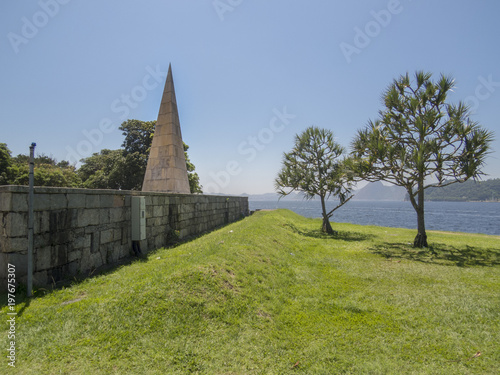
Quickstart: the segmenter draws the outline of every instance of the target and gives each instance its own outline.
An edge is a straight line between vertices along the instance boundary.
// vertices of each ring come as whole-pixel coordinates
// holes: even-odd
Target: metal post
[[[30,147],[29,174],[29,190],[28,213],[28,259],[27,288],[27,296],[30,297],[32,296],[33,272],[33,256],[34,238],[33,234],[34,222],[34,152],[36,143],[32,143]]]

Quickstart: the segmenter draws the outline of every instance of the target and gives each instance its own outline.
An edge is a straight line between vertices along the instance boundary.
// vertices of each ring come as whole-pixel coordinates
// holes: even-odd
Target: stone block
[[[164,207],[160,205],[155,205],[157,206],[153,206],[153,217],[158,217],[163,216],[164,208]]]
[[[41,248],[36,249],[36,253],[35,256],[36,260],[34,260],[35,268],[36,271],[46,270],[52,267],[52,247],[50,246],[46,246]]]
[[[50,231],[49,230],[49,211],[38,211],[34,213],[34,231],[35,235],[39,234]]]
[[[179,215],[179,219],[182,223],[182,221],[187,221],[192,219],[194,215],[193,214],[192,212],[188,213],[182,213]]]
[[[99,211],[99,209],[78,209],[78,226],[80,227],[84,227],[92,225],[98,225],[100,220]]]
[[[34,198],[34,211],[50,210],[51,208],[51,194],[37,193],[35,193]]]
[[[6,192],[4,193],[0,193],[0,212],[7,212],[12,210],[12,198],[13,194],[10,192]],[[27,203],[26,205],[26,210],[27,208]],[[20,211],[22,210],[17,210]]]
[[[52,245],[51,244],[51,237],[50,233],[46,232],[44,233],[36,234],[34,237],[34,246],[35,248],[39,248]]]
[[[110,208],[114,206],[114,200],[115,196],[111,194],[103,194],[99,196],[99,208]]]
[[[4,216],[3,224],[5,228],[7,236],[12,237],[19,237],[28,235],[28,214],[19,212],[11,212]]]
[[[165,245],[165,241],[164,236],[159,235],[155,237],[154,242],[154,248],[157,249],[163,247]]]
[[[73,262],[81,259],[83,251],[82,249],[77,249],[79,250],[74,250],[68,253],[68,262]]]
[[[121,195],[114,195],[113,198],[113,207],[124,207],[125,205],[125,196]]]
[[[108,208],[100,208],[99,210],[99,214],[100,220],[98,221],[102,224],[107,224],[111,222],[110,217],[110,209]]]
[[[90,235],[91,242],[90,251],[93,254],[99,251],[100,243],[100,232],[96,231],[97,232],[92,232]]]
[[[84,194],[67,194],[67,207],[70,208],[85,208],[86,206],[86,195]]]
[[[110,208],[110,222],[113,223],[121,222],[126,220],[124,208]]]
[[[59,266],[66,264],[68,261],[68,250],[66,245],[62,243],[62,245],[53,246],[52,249],[52,257],[51,264],[52,262],[52,267]]]
[[[82,273],[85,273],[90,271],[93,267],[93,263],[92,261],[90,249],[83,249],[82,254],[80,260],[80,269]]]
[[[119,249],[119,258],[122,259],[132,255],[132,247],[131,240],[128,240],[126,244],[122,244]],[[145,246],[146,240],[140,242],[142,252],[143,251],[144,253],[145,249]]]
[[[75,234],[75,238],[73,244],[73,248],[76,249],[86,248],[90,248],[91,244],[91,236],[92,235],[83,233],[83,234],[76,236]]]
[[[2,247],[1,251],[4,252],[8,253],[21,252],[26,252],[28,247],[28,239],[29,238],[25,237],[15,238],[9,237],[2,241]]]
[[[107,249],[106,262],[107,264],[111,264],[117,262],[119,259],[119,250],[115,249],[115,247],[111,247]]]
[[[75,276],[79,274],[80,270],[80,263],[79,259],[80,258],[76,259],[67,264],[67,268],[68,276]]]
[[[53,210],[59,210],[66,209],[67,207],[67,201],[66,194],[58,193],[54,193],[56,194],[50,194],[50,209]]]
[[[124,221],[130,221],[131,219],[131,208],[126,206],[122,208],[123,211]]]
[[[113,235],[114,241],[121,241],[122,237],[121,239],[122,233],[122,229],[120,228],[114,228],[113,231]]]
[[[127,244],[132,240],[128,237],[130,236],[129,234],[130,232],[128,227],[122,227],[121,230],[122,231],[121,238],[121,244],[123,245]]]
[[[108,229],[110,230],[101,231],[100,238],[100,244],[105,244],[113,241],[114,239],[114,230],[112,229]]]
[[[28,211],[28,194],[18,193],[19,194],[13,193],[11,197],[12,201],[11,202],[12,208],[11,206],[12,211],[17,212],[23,212]],[[36,198],[36,193],[35,196]]]
[[[105,264],[101,253],[102,252],[98,252],[91,255],[91,268],[94,269],[100,267]]]
[[[51,233],[69,230],[74,226],[73,217],[73,210],[59,210],[57,211],[49,211],[49,232]],[[75,215],[76,220],[77,215]]]
[[[85,204],[85,208],[89,209],[98,208],[100,207],[100,196],[97,194],[87,194],[86,197]]]
[[[124,196],[124,206],[126,207],[130,207],[131,205],[131,196],[127,195],[128,196]],[[146,201],[147,203],[147,200]]]
[[[73,232],[70,228],[69,230],[65,230],[54,232],[49,232],[47,233],[49,238],[49,244],[56,246],[63,245],[67,246],[71,245],[71,247],[74,240],[74,234]]]

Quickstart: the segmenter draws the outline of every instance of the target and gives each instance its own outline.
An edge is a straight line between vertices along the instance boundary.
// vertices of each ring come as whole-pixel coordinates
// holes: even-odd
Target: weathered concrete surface
[[[143,253],[167,245],[175,231],[181,237],[199,234],[240,218],[248,214],[248,198],[201,195],[158,193],[131,191],[76,189],[64,188],[46,188],[36,187],[35,191],[34,206],[34,283],[41,286],[75,275],[84,275],[101,266],[117,262],[132,255],[131,228],[131,195],[146,196],[146,240],[140,242]],[[27,271],[27,250],[28,186],[0,186],[0,283],[6,284],[7,263],[16,264],[16,280],[24,281]]]
[[[146,171],[143,184],[142,191],[179,193],[188,195],[190,191],[179,118],[171,67],[170,65],[163,94],[151,147]]]

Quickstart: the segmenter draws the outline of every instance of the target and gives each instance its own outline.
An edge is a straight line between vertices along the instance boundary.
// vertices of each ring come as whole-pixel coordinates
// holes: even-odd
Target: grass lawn
[[[37,297],[27,302],[18,294],[16,334],[16,369],[8,368],[4,350],[0,364],[0,373],[19,374],[413,374],[498,374],[500,366],[500,237],[459,233],[429,232],[429,241],[435,253],[411,248],[415,230],[331,223],[339,236],[328,237],[319,232],[321,220],[304,218],[286,210],[262,212],[174,248],[157,250],[144,259],[111,272],[50,293],[37,292]],[[2,349],[9,348],[5,324],[1,332]],[[7,321],[5,305],[0,312]]]

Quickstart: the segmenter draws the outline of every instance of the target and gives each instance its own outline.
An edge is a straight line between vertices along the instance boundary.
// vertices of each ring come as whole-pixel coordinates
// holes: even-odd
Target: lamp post
[[[27,293],[28,297],[32,297],[33,271],[33,256],[34,238],[33,234],[34,228],[34,152],[36,143],[32,143],[30,147],[29,172],[29,189],[28,212],[28,256],[27,289]]]

